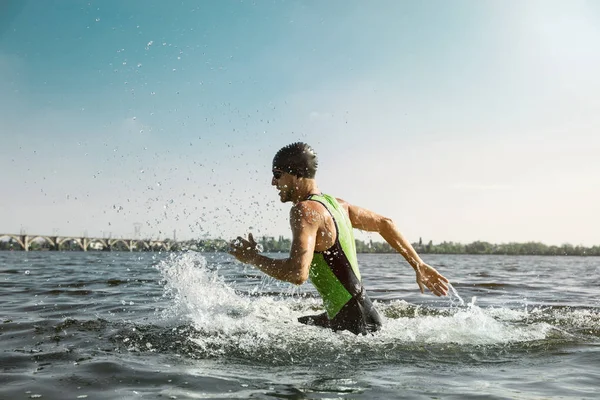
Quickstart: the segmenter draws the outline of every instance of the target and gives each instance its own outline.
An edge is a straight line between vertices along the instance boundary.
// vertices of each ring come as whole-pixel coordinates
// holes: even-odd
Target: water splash
[[[460,306],[464,306],[465,304],[464,300],[462,299],[456,290],[450,282],[448,282],[448,286],[451,290],[451,293],[459,300],[460,304]],[[452,301],[452,297],[451,295],[451,299]]]
[[[549,320],[531,319],[526,310],[505,310],[504,319],[498,309],[483,309],[476,305],[476,296],[467,305],[450,284],[451,290],[464,308],[436,309],[412,305],[402,301],[374,303],[384,318],[383,330],[373,335],[357,336],[347,332],[334,332],[316,327],[305,326],[296,321],[299,316],[316,313],[321,308],[320,299],[298,296],[276,296],[267,284],[250,293],[236,289],[235,284],[225,282],[219,274],[219,266],[208,265],[207,260],[197,252],[171,256],[156,266],[164,278],[165,295],[171,299],[171,306],[162,316],[177,319],[191,327],[188,340],[194,345],[195,357],[231,357],[273,363],[287,363],[301,360],[312,362],[317,359],[355,360],[359,353],[370,358],[408,357],[407,352],[422,351],[422,346],[510,346],[542,342],[556,334],[557,330]]]

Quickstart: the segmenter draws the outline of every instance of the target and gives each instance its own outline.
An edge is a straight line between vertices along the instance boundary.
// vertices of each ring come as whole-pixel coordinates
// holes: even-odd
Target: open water
[[[447,276],[460,296],[441,298],[419,294],[412,270],[398,255],[359,255],[364,282],[385,321],[382,331],[370,336],[356,336],[302,325],[295,321],[298,316],[319,311],[320,302],[310,284],[297,287],[275,281],[223,254],[184,253],[180,254],[68,252],[0,252],[0,399],[196,399],[200,398],[305,399],[333,398],[340,399],[596,399],[600,398],[600,258],[425,255],[425,259]]]

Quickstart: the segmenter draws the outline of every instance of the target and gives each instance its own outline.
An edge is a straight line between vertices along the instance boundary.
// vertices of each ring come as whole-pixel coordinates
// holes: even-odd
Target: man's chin
[[[284,193],[279,192],[281,193],[279,193],[280,201],[283,203],[289,202],[290,200],[288,196]]]

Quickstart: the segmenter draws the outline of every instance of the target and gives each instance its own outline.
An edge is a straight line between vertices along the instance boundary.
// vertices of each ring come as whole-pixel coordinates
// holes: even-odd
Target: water
[[[504,398],[529,399],[551,398],[600,399],[600,258],[425,255],[425,259],[450,278],[456,292],[444,299],[420,294],[411,268],[397,255],[358,255],[365,284],[385,322],[382,331],[367,337],[332,332],[296,323],[296,317],[318,311],[321,303],[308,283],[298,288],[273,280],[223,254],[201,254],[0,252],[0,399],[119,399],[278,398],[293,399],[338,398],[367,399],[410,398],[437,399]]]

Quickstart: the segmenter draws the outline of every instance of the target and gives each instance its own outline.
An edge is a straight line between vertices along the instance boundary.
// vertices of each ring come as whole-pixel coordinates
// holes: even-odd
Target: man
[[[305,282],[309,277],[323,299],[326,313],[298,318],[301,323],[330,328],[335,331],[348,330],[356,334],[377,331],[381,325],[381,319],[364,289],[358,267],[353,228],[368,231],[377,232],[406,259],[416,272],[416,279],[422,293],[426,287],[438,296],[447,295],[449,281],[430,266],[424,263],[411,245],[396,228],[392,220],[334,197],[321,193],[316,183],[317,157],[312,148],[301,142],[288,145],[279,150],[273,159],[272,170],[273,174],[272,183],[279,191],[281,202],[291,202],[290,223],[293,236],[289,258],[273,259],[259,254],[251,233],[247,239],[240,237],[230,243],[230,253],[241,262],[251,264],[272,277],[299,285]]]

